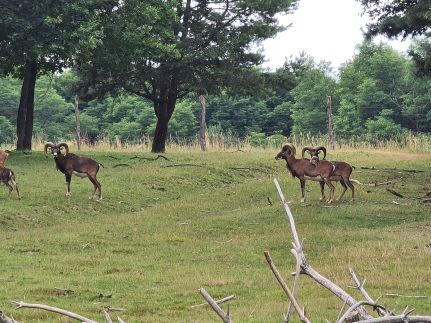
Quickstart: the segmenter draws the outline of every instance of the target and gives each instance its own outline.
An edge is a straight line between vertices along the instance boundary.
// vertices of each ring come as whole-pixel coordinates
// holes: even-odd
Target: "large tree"
[[[97,48],[91,57],[85,56],[80,63],[80,71],[90,83],[90,93],[114,92],[123,89],[152,101],[157,120],[152,148],[152,152],[164,152],[167,135],[168,123],[172,116],[178,99],[193,91],[200,93],[214,93],[229,82],[241,79],[241,72],[262,62],[262,55],[258,53],[256,43],[274,35],[282,29],[274,15],[290,10],[297,0],[264,0],[248,1],[244,0],[230,1],[211,0],[201,1],[183,0],[159,1],[124,0],[104,29],[106,36],[102,45]]]
[[[34,96],[37,76],[45,74],[52,74],[72,65],[73,57],[80,51],[84,51],[94,46],[101,37],[99,26],[100,21],[103,14],[111,11],[118,1],[112,0],[80,0],[76,1],[62,0],[40,0],[36,1],[28,0],[0,0],[1,13],[0,18],[0,75],[6,75],[11,74],[22,79],[21,95],[17,118],[17,150],[30,150],[33,132]]]
[[[373,20],[368,26],[368,34],[372,36],[379,34],[384,34],[389,37],[395,37],[400,35],[403,37],[420,35],[431,31],[431,5],[429,0],[408,0],[410,1],[400,0],[389,1],[385,0],[358,0],[363,6],[365,11]]]
[[[431,43],[430,39],[431,35],[431,2],[428,0],[396,0],[392,1],[382,0],[357,0],[363,5],[364,11],[373,21],[367,25],[367,30],[366,34],[369,38],[379,34],[385,35],[391,38],[401,36],[404,38],[411,36],[415,38],[422,35],[424,37],[411,47],[409,52],[416,64],[418,76],[431,77]]]

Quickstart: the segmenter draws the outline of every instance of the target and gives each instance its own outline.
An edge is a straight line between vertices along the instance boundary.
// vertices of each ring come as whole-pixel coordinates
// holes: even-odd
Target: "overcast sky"
[[[365,30],[365,25],[369,20],[366,15],[361,16],[362,6],[355,0],[300,0],[298,9],[292,14],[280,17],[280,22],[286,26],[292,22],[292,26],[285,31],[280,33],[273,39],[266,40],[262,45],[267,62],[263,66],[272,69],[282,66],[286,58],[298,56],[300,52],[304,51],[315,58],[316,62],[323,60],[331,62],[336,70],[341,64],[353,57],[356,45],[362,42],[363,38],[361,28]],[[409,45],[409,41],[389,41],[382,36],[377,39],[387,42],[395,49],[401,52],[406,51]]]

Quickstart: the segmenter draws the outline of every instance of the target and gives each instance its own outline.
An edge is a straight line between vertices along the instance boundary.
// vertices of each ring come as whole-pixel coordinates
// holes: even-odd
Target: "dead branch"
[[[289,207],[285,199],[277,180],[274,179],[275,186],[276,186],[282,202],[284,208],[288,216],[292,233],[294,240],[294,246],[295,246],[292,250],[298,262],[300,262],[301,274],[305,274],[330,291],[338,297],[344,302],[350,306],[358,302],[354,298],[347,293],[341,288],[325,277],[320,274],[311,267],[308,263],[303,252],[298,235],[296,229],[294,219]],[[366,319],[371,319],[372,317],[367,311],[364,307],[360,306],[357,310],[361,316]]]
[[[123,163],[119,163],[121,164],[117,164],[113,166],[113,168],[120,167],[127,167],[131,168],[133,167],[129,164]]]
[[[386,189],[387,191],[396,196],[401,198],[405,198],[403,197],[405,196],[391,189],[387,188]]]
[[[300,242],[297,232],[293,216],[291,212],[287,202],[277,180],[273,179],[275,184],[282,203],[287,214],[291,229],[292,234],[294,241],[292,242],[293,248],[292,252],[295,257],[296,261],[296,269],[293,287],[292,290],[293,295],[295,298],[298,288],[299,290],[299,282],[301,270],[300,271],[301,265],[301,260],[303,256],[302,244]],[[290,302],[286,313],[284,317],[284,321],[288,323],[290,315],[292,303]]]
[[[385,312],[385,309],[381,306],[373,302],[365,301],[359,301],[351,306],[341,317],[338,321],[338,323],[343,323],[349,316],[349,315],[359,307],[365,305],[369,305],[373,307],[381,310]]]
[[[402,314],[402,315],[393,316],[376,318],[372,319],[358,321],[355,323],[403,323],[407,322],[412,323],[420,323],[431,322],[431,317],[429,316],[410,316]]]
[[[358,289],[364,298],[371,304],[376,304],[377,302],[373,300],[364,287],[366,279],[364,279],[361,283],[356,275],[356,274],[352,268],[349,268],[349,271],[356,286],[352,287]],[[386,313],[386,311],[380,307],[376,307],[379,314],[381,315],[385,315]]]
[[[217,304],[221,304],[231,300],[235,299],[235,295],[231,295],[226,297],[215,301]],[[193,305],[189,307],[191,308],[195,308],[203,306],[207,306],[210,304],[206,303],[201,303],[203,304]]]
[[[104,309],[103,312],[105,319],[107,323],[113,323],[113,322],[108,312]]]
[[[419,295],[405,295],[390,293],[386,293],[388,294],[383,295],[387,297],[392,297],[392,298],[396,297],[411,298],[431,298],[431,296]]]
[[[225,313],[216,302],[206,291],[204,288],[200,288],[199,291],[200,293],[212,308],[222,320],[226,323],[232,323],[232,321],[229,316],[229,314]]]
[[[170,161],[170,159],[168,159],[168,158],[164,156],[159,154],[158,156],[154,158],[148,157],[142,157],[136,156],[129,158],[132,159],[147,160],[152,161],[159,160],[157,159],[162,158],[168,161]]]
[[[176,164],[163,166],[167,168],[170,167],[188,167],[186,166],[193,167],[207,167],[206,165],[202,165],[189,163],[184,163],[186,164]]]
[[[264,253],[267,261],[272,271],[280,285],[288,297],[299,317],[302,322],[307,323],[311,323],[309,319],[305,316],[305,310],[300,307],[294,296],[287,286],[285,282],[280,274],[277,269],[270,256],[269,252],[265,251]]]
[[[384,171],[399,171],[411,173],[419,173],[424,172],[424,170],[408,169],[389,168],[384,168],[378,169],[373,166],[370,167],[366,166],[362,166],[361,169],[367,170]]]
[[[42,304],[32,304],[21,302],[23,301],[19,302],[13,301],[12,304],[16,305],[16,309],[27,308],[33,308],[40,309],[56,313],[65,316],[69,317],[73,319],[78,320],[81,322],[90,323],[98,323],[95,321],[87,318],[75,313],[65,310],[58,308],[53,307]]]
[[[19,322],[14,320],[14,319],[7,316],[6,315],[0,308],[0,323],[17,323]]]

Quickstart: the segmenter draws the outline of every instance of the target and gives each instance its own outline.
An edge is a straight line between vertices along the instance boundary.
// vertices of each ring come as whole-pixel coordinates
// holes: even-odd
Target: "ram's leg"
[[[319,200],[322,201],[323,201],[325,197],[324,190],[325,182],[323,181],[319,181],[321,196]]]
[[[335,189],[333,185],[330,181],[329,179],[324,179],[325,182],[328,186],[330,190],[329,198],[328,199],[327,203],[330,204],[332,203],[334,197],[334,193]]]
[[[19,200],[21,200],[20,191],[19,193],[18,185],[19,184],[15,183],[15,187],[18,197]]]
[[[89,176],[90,181],[93,183],[94,189],[92,196],[91,195],[90,199],[95,197],[96,195],[97,190],[98,192],[98,199],[96,200],[100,201],[102,199],[101,190],[101,186],[97,179],[95,177],[91,177]]]
[[[17,191],[19,201],[21,199],[20,194],[18,187],[18,185],[15,180],[14,178],[11,178],[8,183],[9,191],[9,197],[11,193],[14,189]]]
[[[301,193],[301,197],[302,195],[301,202],[302,203],[306,202],[305,201],[305,179],[301,178],[300,177]]]
[[[356,200],[355,199],[355,190],[354,186],[350,181],[349,179],[346,179],[346,184],[348,185],[352,192],[352,201]]]
[[[65,174],[66,179],[66,183],[67,187],[66,196],[70,196],[71,193],[70,190],[71,175],[67,174]]]
[[[10,181],[8,182],[5,183],[5,184],[8,188],[9,190],[8,197],[10,197],[11,193],[13,190],[14,189],[12,185],[11,187]]]
[[[344,195],[347,189],[347,187],[344,181],[345,180],[341,180],[340,182],[343,187],[343,191],[342,192],[338,198],[337,201],[341,200],[341,199]]]

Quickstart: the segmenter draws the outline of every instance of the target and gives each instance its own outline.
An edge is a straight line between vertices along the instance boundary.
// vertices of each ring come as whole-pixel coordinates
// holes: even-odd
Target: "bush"
[[[2,116],[0,116],[0,144],[8,144],[13,142],[15,138],[15,129],[13,126],[6,117]]]

